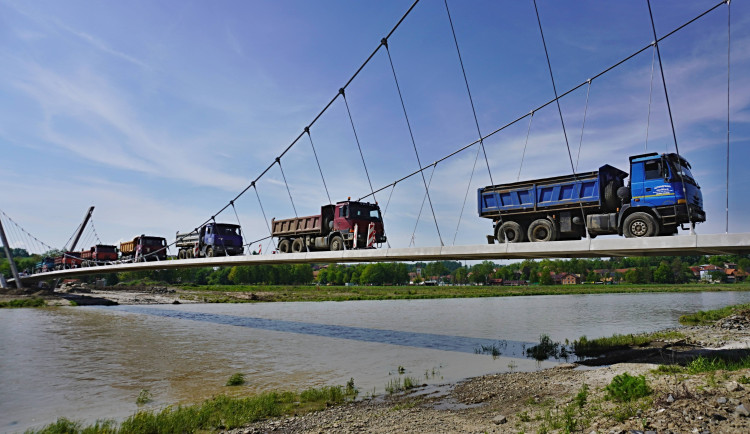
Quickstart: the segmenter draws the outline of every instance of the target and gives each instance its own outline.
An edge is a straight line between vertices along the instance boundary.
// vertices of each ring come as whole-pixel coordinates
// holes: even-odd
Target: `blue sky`
[[[0,0],[0,174],[0,208],[41,240],[57,248],[65,244],[89,205],[95,205],[94,220],[101,241],[115,243],[143,233],[174,238],[174,232],[195,227],[221,208],[277,157],[338,91],[412,3],[405,1],[137,1],[125,2]],[[699,234],[725,232],[727,9],[725,5],[661,43],[661,51],[680,151],[691,162],[703,192],[709,222],[697,226]],[[449,1],[482,133],[487,134],[554,97],[532,1]],[[388,41],[422,163],[429,164],[478,137],[442,0],[422,0]],[[579,171],[589,171],[607,163],[626,170],[628,154],[674,149],[657,62],[649,118],[652,54],[650,49],[591,83],[585,126],[581,135],[587,85],[560,100],[574,159],[581,144]],[[537,1],[559,93],[569,89],[653,41],[646,2]],[[347,89],[348,101],[373,184],[377,189],[418,168],[385,51],[380,51]],[[529,124],[526,119],[487,139],[486,148],[495,183],[521,179],[570,173],[570,165],[556,107],[552,104],[533,116],[523,167],[520,162]],[[750,7],[744,0],[732,2],[730,232],[750,232],[748,190],[750,75]],[[490,182],[481,156],[470,186],[469,179],[477,151],[474,147],[438,165],[431,184],[432,197],[444,244],[480,244],[491,231],[491,222],[476,216],[476,189]],[[339,99],[310,129],[333,201],[366,195],[369,189],[343,101]],[[412,238],[424,192],[421,177],[413,177],[394,188],[385,222],[392,247],[440,245],[429,208],[425,208]],[[304,138],[281,159],[298,214],[315,214],[327,199],[308,139]],[[716,4],[714,0],[653,1],[657,34],[662,35]],[[268,219],[295,215],[280,172],[275,166],[257,185]],[[235,203],[248,240],[268,234],[253,190]],[[231,208],[217,220],[237,222]],[[391,191],[387,190],[376,197],[384,208]],[[458,221],[467,187],[470,191],[459,227]]]

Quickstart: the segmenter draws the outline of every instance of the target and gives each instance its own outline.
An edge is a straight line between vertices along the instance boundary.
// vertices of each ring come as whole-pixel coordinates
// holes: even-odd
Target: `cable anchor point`
[[[304,128],[304,132],[308,134],[308,135],[310,134],[310,130],[309,126],[307,126]]]
[[[384,47],[388,48],[388,43],[387,38],[382,38],[381,41],[381,45],[386,46]]]
[[[343,87],[339,89],[339,94],[340,94],[345,97],[345,90]]]

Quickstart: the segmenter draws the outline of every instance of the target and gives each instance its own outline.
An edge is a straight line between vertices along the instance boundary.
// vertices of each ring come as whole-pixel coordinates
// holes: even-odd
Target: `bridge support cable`
[[[730,92],[731,50],[731,0],[727,0],[727,79],[727,134],[726,157],[726,233],[729,234],[729,183],[730,159],[729,155],[730,147]]]
[[[652,103],[653,87],[654,70],[656,54],[655,42],[654,44],[654,48],[652,51],[651,76],[650,81],[649,99],[648,106],[647,122],[646,131],[646,137],[644,147],[644,152],[647,152],[650,125],[651,105]]]
[[[315,158],[321,177],[327,197],[328,197],[329,203],[333,203],[330,196],[325,180],[319,160],[314,144],[312,140],[309,127],[305,127],[305,131],[307,134],[314,154]]]
[[[592,77],[569,89],[558,96],[538,106],[529,112],[499,127],[482,137],[485,140],[524,119],[532,113],[541,110],[559,99],[563,98],[587,84],[589,80],[594,80],[606,74],[622,65],[653,46],[652,42],[641,48],[594,75]],[[707,15],[726,3],[726,0],[722,0],[716,4],[695,17],[682,24],[657,40],[662,41],[666,39]],[[437,160],[436,163],[444,161],[466,150],[479,143],[479,139],[461,147]],[[406,175],[395,181],[400,182],[418,174],[427,168],[422,168]],[[394,183],[390,183],[375,190],[375,194],[388,188]]]
[[[491,185],[494,185],[490,167],[480,128],[476,111],[466,73],[455,31],[447,0],[444,0],[446,10],[451,29],[452,34],[456,49],[463,76],[475,123],[481,147],[487,167]]]
[[[396,73],[386,38],[383,38],[381,42],[386,49],[386,51],[393,75],[396,87],[400,100],[413,147],[417,160],[419,168],[419,172],[422,178],[425,188],[426,194],[432,213],[441,246],[444,246],[442,238],[434,209],[429,192],[429,187],[423,172],[423,168],[416,145],[414,137],[399,84]]]
[[[393,186],[389,194],[387,202],[384,210],[382,213],[382,218],[383,222],[385,220],[385,216],[388,210],[391,199],[397,183],[393,182],[395,183],[392,184]],[[386,243],[389,249],[391,247],[388,239],[386,239]]]
[[[459,62],[466,87],[467,93],[471,107],[479,139],[480,146],[477,152],[468,183],[458,220],[456,230],[454,234],[453,245],[455,244],[465,206],[471,186],[476,168],[480,150],[483,152],[490,180],[490,185],[494,184],[483,138],[479,124],[477,115],[467,76],[461,54],[447,0],[444,0],[445,7],[451,30]]]
[[[240,221],[236,208],[234,204],[234,200],[233,199],[230,203],[234,212],[237,221],[240,228],[240,232],[244,235],[244,230]],[[244,253],[244,248],[243,251]]]
[[[544,36],[541,22],[536,0],[534,0],[534,5],[539,28],[551,80],[555,97],[555,100],[560,118],[566,146],[574,179],[578,184],[578,179],[576,169],[573,164],[572,156],[565,125],[558,94],[556,88],[555,82],[550,59]],[[582,215],[582,219],[587,240],[590,237],[587,228],[585,211],[582,204],[579,200],[579,204]],[[586,81],[590,85],[592,80],[592,77]]]
[[[426,199],[428,199],[428,193],[426,192],[421,203],[420,208],[415,224],[409,247],[413,245],[416,247],[415,242],[415,234],[419,223]],[[432,164],[433,169],[429,178],[428,187],[430,187],[437,164]],[[442,245],[442,239],[441,241],[441,247]],[[430,166],[425,166],[428,167]]]
[[[45,251],[53,250],[53,247],[41,241],[37,238],[31,234],[22,227],[9,216],[0,209],[0,214],[6,218],[6,220],[16,227],[37,243],[47,249]],[[46,253],[40,250],[39,253]]]
[[[585,128],[586,119],[587,115],[587,110],[589,102],[589,98],[591,86],[591,81],[589,81],[587,88],[585,105],[583,117],[580,137],[575,167],[575,171],[577,171],[579,166],[580,156]]]
[[[375,203],[377,200],[374,193],[374,189],[371,180],[367,167],[361,146],[356,130],[351,113],[347,98],[346,99],[345,89],[341,88],[339,91],[342,96],[345,105],[352,129],[359,152],[367,178],[370,189],[371,194]]]
[[[373,51],[349,79],[341,89],[345,89],[349,86],[369,62],[373,59],[382,46],[381,42]],[[235,201],[238,200],[276,164],[276,160],[270,164],[248,185],[231,200]],[[390,38],[420,1],[414,0],[410,7],[402,16],[399,20],[391,29],[386,38]],[[307,127],[312,127],[317,121],[331,106],[336,100],[340,94],[339,91],[314,118]],[[300,133],[285,149],[282,153],[279,158],[282,157],[300,140],[304,133]],[[229,207],[229,202],[213,215],[218,215]],[[209,223],[210,219],[207,219],[203,224]]]
[[[670,121],[671,129],[673,137],[675,149],[678,159],[679,164],[682,165],[682,160],[679,151],[678,143],[668,93],[659,46],[659,40],[657,36],[650,0],[647,0],[650,20],[658,59],[660,68],[660,73],[664,90],[666,103]],[[678,173],[680,177],[682,186],[683,193],[686,203],[687,215],[690,226],[690,233],[691,235],[695,233],[694,228],[695,225],[692,219],[691,210],[690,211],[691,198],[688,198],[684,180],[683,171],[679,169]]]
[[[271,240],[272,245],[274,246],[274,251],[276,248],[276,246],[272,231],[268,220],[263,207],[259,194],[257,190],[256,182],[254,181],[251,185],[251,186],[254,190],[261,210],[264,220],[268,229]]]
[[[530,130],[531,128],[534,115],[534,111],[533,111],[529,113],[529,121],[527,129],[527,133],[524,144],[524,148],[523,148],[521,160],[517,177],[517,181],[520,181],[520,179],[522,168],[524,161],[530,134]]]

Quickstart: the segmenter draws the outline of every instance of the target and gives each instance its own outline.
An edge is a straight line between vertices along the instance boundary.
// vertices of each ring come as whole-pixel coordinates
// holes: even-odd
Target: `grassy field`
[[[701,311],[692,314],[682,315],[679,319],[679,323],[686,325],[704,325],[711,324],[718,320],[722,319],[741,311],[745,311],[750,309],[750,304],[741,304],[739,305],[735,305],[713,310]]]
[[[480,286],[317,286],[313,285],[301,286],[222,285],[212,286],[185,285],[180,288],[191,292],[206,302],[263,302],[277,301],[281,302],[300,301],[333,301],[366,300],[458,298],[548,295],[629,293],[727,291],[750,291],[750,283],[734,284],[630,285],[587,285],[520,286],[510,287]]]

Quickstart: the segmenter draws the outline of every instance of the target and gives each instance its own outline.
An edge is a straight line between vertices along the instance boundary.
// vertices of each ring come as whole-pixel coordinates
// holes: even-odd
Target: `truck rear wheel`
[[[524,231],[520,224],[516,222],[512,221],[508,221],[503,223],[496,228],[495,236],[499,243],[507,242],[510,243],[516,243],[525,241],[525,236]]]
[[[344,246],[342,237],[338,235],[336,235],[331,239],[330,246],[330,250],[333,251],[338,251],[343,250],[343,246]]]
[[[619,201],[617,193],[618,189],[618,184],[616,180],[612,180],[605,185],[604,192],[604,204],[606,207],[606,211],[613,212],[617,209],[619,205]]]
[[[624,222],[623,232],[625,236],[629,238],[638,237],[650,237],[655,236],[658,232],[658,225],[653,216],[645,212],[636,212],[627,216]]]
[[[213,248],[210,247],[206,249],[206,257],[212,257],[214,256],[214,252]]]
[[[530,224],[528,230],[528,239],[533,242],[540,242],[553,241],[557,239],[557,232],[554,223],[548,219],[544,218],[545,219],[537,219]]]
[[[304,243],[302,238],[295,238],[291,245],[291,251],[294,253],[299,253],[305,251],[305,248]]]
[[[284,239],[280,241],[278,245],[278,249],[280,253],[289,253],[291,249],[291,244],[290,240],[286,239]]]

